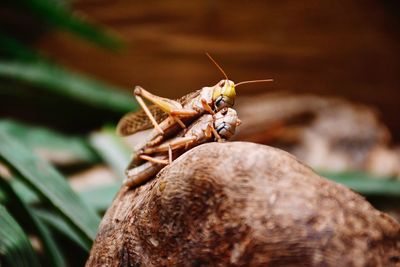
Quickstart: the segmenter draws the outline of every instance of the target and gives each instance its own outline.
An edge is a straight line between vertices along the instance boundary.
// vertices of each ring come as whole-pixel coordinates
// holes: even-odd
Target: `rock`
[[[155,179],[134,190],[122,188],[103,219],[86,266],[367,266],[400,266],[400,225],[389,216],[373,208],[364,198],[345,187],[329,181],[319,176],[288,153],[267,146],[241,142],[227,143],[213,143],[202,145],[187,152],[161,171]]]

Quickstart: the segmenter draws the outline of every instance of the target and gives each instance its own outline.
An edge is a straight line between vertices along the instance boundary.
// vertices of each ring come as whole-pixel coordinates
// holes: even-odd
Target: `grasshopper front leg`
[[[221,137],[218,133],[216,129],[212,126],[211,125],[211,129],[212,133],[215,137],[219,143],[224,142],[224,139],[222,138]]]
[[[223,142],[224,140],[218,133],[213,124],[214,123],[209,123],[211,124],[208,124],[206,129],[204,133],[207,138],[211,138],[214,134],[214,136],[217,140],[219,142]]]

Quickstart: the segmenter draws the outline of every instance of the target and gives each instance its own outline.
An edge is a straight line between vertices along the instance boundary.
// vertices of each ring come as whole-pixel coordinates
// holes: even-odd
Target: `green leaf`
[[[65,1],[43,0],[25,0],[12,3],[22,5],[22,10],[27,11],[35,15],[38,20],[47,24],[48,26],[53,27],[67,31],[100,46],[115,50],[121,47],[122,43],[119,37],[96,26],[88,22],[82,15],[76,15],[75,12],[70,9]]]
[[[337,173],[325,172],[321,171],[320,173],[321,175],[338,183],[340,183],[364,195],[371,195],[394,196],[400,196],[400,181],[391,179],[393,177],[377,177],[373,175],[365,173],[359,172],[349,172]]]
[[[90,164],[99,162],[99,158],[84,138],[74,137],[67,136],[44,128],[32,126],[13,121],[5,120],[0,120],[0,131],[5,131],[10,135],[20,140],[31,149],[49,160],[57,164],[65,164],[86,163]]]
[[[99,212],[103,212],[107,210],[110,206],[116,194],[120,188],[121,187],[121,183],[116,183],[109,185],[101,186],[87,190],[79,192],[78,193],[88,204],[94,208]]]
[[[115,134],[115,128],[105,129],[99,132],[96,132],[90,135],[89,140],[92,146],[108,165],[111,167],[121,180],[123,180],[125,176],[125,169],[129,162],[132,153],[130,149],[125,145],[123,143],[121,138]]]
[[[89,252],[91,248],[79,234],[77,234],[75,230],[59,216],[53,213],[46,211],[38,209],[34,209],[34,214],[38,217],[39,217],[42,222],[56,230],[61,234],[65,236],[76,244],[80,246],[81,248],[87,252]]]
[[[39,266],[38,260],[34,252],[29,240],[21,228],[18,224],[3,205],[0,205],[0,250],[1,260],[0,265],[11,266]]]
[[[15,39],[7,35],[2,32],[0,32],[0,52],[5,55],[9,57],[16,58],[20,60],[39,60],[40,56],[29,48],[25,46]]]
[[[9,61],[0,61],[0,77],[15,80],[30,85],[36,86],[44,90],[47,90],[56,94],[67,97],[98,108],[107,109],[115,112],[124,113],[137,109],[137,104],[132,100],[132,96],[115,87],[108,85],[99,82],[65,70],[62,68],[44,61],[22,63]]]
[[[63,216],[82,236],[86,240],[87,244],[91,244],[94,239],[100,219],[93,209],[88,206],[81,198],[74,193],[63,176],[50,165],[46,162],[36,157],[25,147],[15,139],[3,132],[0,132],[0,158],[14,170],[17,171],[18,175],[38,193],[42,198],[50,203],[56,210],[60,212]]]
[[[7,182],[0,178],[0,188],[4,190],[8,197],[10,205],[12,209],[17,211],[19,215],[19,221],[23,222],[23,225],[30,225],[34,230],[34,234],[36,234],[42,242],[46,256],[46,258],[51,265],[52,266],[66,266],[66,263],[62,254],[57,245],[53,239],[49,231],[43,223],[38,219],[36,215],[31,212],[31,210],[18,194]]]
[[[113,199],[121,186],[121,182],[117,182],[112,184],[93,187],[91,188],[76,192],[82,199],[87,204],[98,212],[104,212],[111,204]],[[40,204],[40,199],[36,193],[24,183],[14,178],[11,182],[12,187],[18,194],[25,204],[34,205]],[[0,203],[6,201],[6,196],[0,189]]]

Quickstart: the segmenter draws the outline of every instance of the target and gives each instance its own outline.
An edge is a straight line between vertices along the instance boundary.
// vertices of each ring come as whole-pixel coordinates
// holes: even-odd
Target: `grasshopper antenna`
[[[263,79],[259,80],[255,80],[243,81],[236,84],[235,83],[235,87],[238,87],[240,85],[252,83],[258,83],[267,82],[271,82],[275,80],[272,79]]]
[[[222,73],[226,79],[227,81],[228,79],[228,77],[222,68],[211,56],[208,52],[205,53],[209,59],[213,62]]]

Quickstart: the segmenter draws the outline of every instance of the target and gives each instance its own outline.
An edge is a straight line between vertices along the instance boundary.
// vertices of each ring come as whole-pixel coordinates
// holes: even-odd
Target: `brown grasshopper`
[[[204,87],[177,100],[173,100],[157,96],[137,85],[134,91],[135,97],[143,110],[135,113],[129,113],[122,118],[117,126],[117,131],[120,135],[125,136],[133,134],[140,131],[154,127],[153,131],[149,134],[148,143],[151,145],[156,145],[169,136],[177,133],[180,128],[184,128],[193,121],[205,113],[212,114],[219,111],[225,107],[233,107],[236,94],[235,88],[243,84],[261,82],[268,82],[273,80],[271,79],[244,81],[236,84],[232,81],[228,79],[227,75],[214,59],[208,53],[207,55],[214,64],[215,64],[225,77],[225,78],[212,87]],[[143,98],[153,103],[150,107],[146,106]]]
[[[143,183],[159,172],[162,168],[180,155],[194,147],[204,143],[213,141],[215,136],[215,140],[222,141],[231,138],[235,132],[236,126],[240,124],[236,111],[226,107],[213,115],[209,114],[205,114],[192,123],[186,130],[182,130],[178,136],[162,143],[157,146],[144,146],[134,157],[126,172],[127,178],[123,184],[129,187],[133,187]]]

